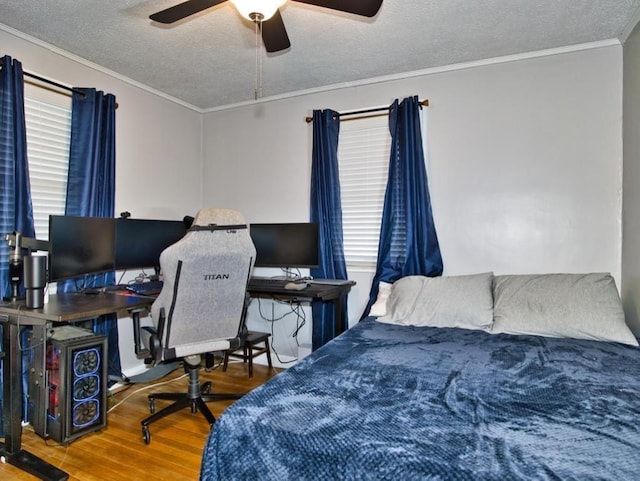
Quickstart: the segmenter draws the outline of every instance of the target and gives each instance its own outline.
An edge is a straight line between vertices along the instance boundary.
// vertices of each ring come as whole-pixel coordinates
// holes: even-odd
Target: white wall
[[[624,129],[623,133],[624,145],[624,192],[622,261],[623,299],[627,322],[638,336],[640,333],[640,257],[637,250],[640,245],[640,91],[640,28],[638,24],[624,44]]]
[[[428,109],[431,200],[447,275],[491,271],[498,273],[524,273],[610,271],[620,286],[621,271],[622,105],[622,46],[613,42],[582,50],[450,70],[362,86],[339,89],[208,113],[204,117],[204,203],[241,209],[251,222],[280,222],[308,220],[311,143],[312,126],[303,120],[315,108],[332,108],[340,111],[389,104],[394,99],[416,94],[431,101]],[[350,298],[350,322],[359,316],[370,286],[370,274],[350,273],[359,282]],[[291,325],[281,325],[275,342],[283,352],[295,355],[289,336]],[[249,323],[254,328],[270,329],[253,310]],[[304,343],[310,339],[310,330],[300,335]]]
[[[92,87],[114,94],[119,105],[116,115],[116,188],[115,212],[130,211],[134,217],[169,219],[181,219],[186,214],[194,213],[201,205],[201,155],[202,117],[200,113],[144,90],[124,80],[92,67],[89,63],[71,58],[28,38],[13,32],[0,30],[0,55],[8,55],[20,61],[25,71],[37,74],[64,84],[82,87]],[[131,320],[127,316],[119,321],[120,347],[124,371],[138,368],[140,364],[133,352]]]

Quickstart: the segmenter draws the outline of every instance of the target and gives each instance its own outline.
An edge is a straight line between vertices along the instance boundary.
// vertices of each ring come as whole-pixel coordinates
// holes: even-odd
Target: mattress
[[[383,324],[368,318],[230,406],[214,424],[202,455],[201,480],[316,480],[449,479],[453,480],[560,479],[638,479],[640,471],[640,349],[612,342],[487,333],[482,331],[453,328],[417,327]]]

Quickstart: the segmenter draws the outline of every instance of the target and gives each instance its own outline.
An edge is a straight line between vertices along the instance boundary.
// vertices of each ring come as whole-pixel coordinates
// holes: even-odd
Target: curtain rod
[[[65,90],[70,93],[61,92],[34,82],[25,81],[25,82],[38,87],[63,95],[70,97],[73,92],[77,93],[86,98],[86,93],[76,88],[70,87],[67,86],[46,78],[23,70],[23,75],[32,78],[36,80],[50,85],[59,89]],[[116,101],[115,107],[117,110],[118,104]],[[1,65],[0,68],[1,71]]]
[[[352,111],[342,113],[338,113],[338,117],[357,115],[358,117],[349,118],[344,120],[346,121],[379,116],[386,115],[386,113],[382,114],[375,114],[377,112],[387,112],[391,107],[380,107],[378,108],[374,108]],[[429,106],[429,99],[425,99],[420,101],[420,105],[427,107]],[[313,117],[306,116],[305,121],[310,124],[313,120]],[[374,115],[365,115],[367,114],[372,114]]]
[[[77,89],[67,86],[46,78],[40,76],[23,70],[23,76],[27,76],[39,81],[53,86],[60,89],[65,90],[71,93],[75,92],[85,97],[86,95],[85,93]],[[72,96],[69,94],[63,94],[65,95]]]

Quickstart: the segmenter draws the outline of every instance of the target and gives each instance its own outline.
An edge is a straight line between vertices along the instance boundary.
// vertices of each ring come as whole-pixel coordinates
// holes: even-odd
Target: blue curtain
[[[26,237],[35,237],[28,168],[24,108],[24,81],[21,63],[5,55],[1,60],[0,85],[0,174],[2,178],[0,232],[0,292],[4,298],[11,295],[9,268],[9,248],[4,239],[4,235],[16,231],[20,232]],[[2,400],[0,395],[0,435],[3,435],[2,422]],[[28,362],[29,351],[25,350],[23,365]],[[2,374],[0,370],[0,393],[2,388]]]
[[[88,88],[76,88],[72,96],[72,115],[69,166],[65,212],[66,215],[101,217],[114,217],[115,185],[115,117],[116,103],[114,95]],[[110,378],[120,379],[122,375],[118,343],[117,316],[113,314],[102,317],[93,321],[93,331],[108,336],[108,371]],[[79,280],[73,279],[59,283],[58,292],[70,292],[82,288],[100,287],[115,284],[115,273],[110,273],[87,276]]]
[[[378,294],[378,283],[382,281],[391,283],[402,277],[410,275],[438,276],[442,274],[443,265],[431,207],[420,126],[420,104],[417,96],[405,98],[402,102],[395,101],[390,108],[389,125],[392,140],[388,180],[385,194],[376,272],[373,281],[368,304],[362,317],[367,315]]]
[[[4,240],[4,235],[17,231],[26,237],[35,237],[27,158],[26,135],[24,107],[24,84],[22,67],[20,62],[6,55],[1,61],[0,84],[0,172],[2,179],[0,233],[0,291],[3,297],[10,296],[9,265],[9,248]]]
[[[311,270],[311,275],[318,278],[339,279],[347,279],[347,274],[343,248],[342,214],[337,151],[340,121],[337,113],[329,109],[313,111],[313,138],[310,205],[310,220],[319,224],[320,264],[318,268]],[[334,337],[335,327],[335,317],[332,305],[315,300],[312,304],[313,327],[312,332],[312,350],[317,349]],[[347,302],[344,306],[343,318],[347,323]]]

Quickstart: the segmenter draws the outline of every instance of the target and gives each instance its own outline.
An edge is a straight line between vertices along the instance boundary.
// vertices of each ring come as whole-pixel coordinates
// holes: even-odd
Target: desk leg
[[[345,295],[340,295],[333,300],[335,312],[334,313],[335,324],[334,338],[344,332],[344,323],[343,310]]]
[[[3,425],[5,433],[5,442],[0,444],[0,454],[9,463],[43,480],[49,481],[63,481],[68,479],[68,474],[54,466],[26,451],[21,449],[22,419],[22,381],[21,354],[18,343],[20,327],[12,322],[3,322],[3,329],[3,401]]]
[[[21,443],[21,425],[20,420],[22,419],[21,406],[21,397],[22,393],[21,376],[13,376],[14,366],[19,366],[21,362],[19,348],[17,345],[19,328],[7,321],[3,326],[3,350],[4,354],[3,367],[3,425],[5,433],[5,437],[4,450],[10,453],[19,452]]]

